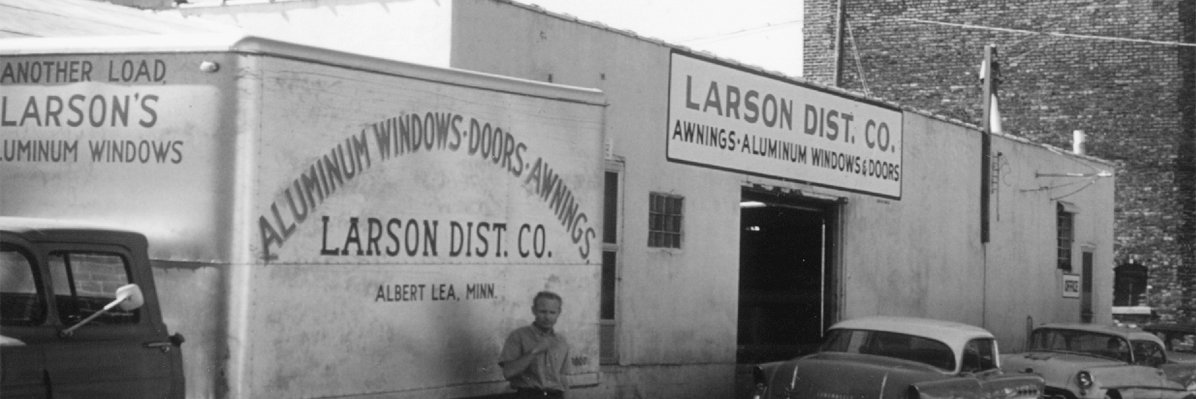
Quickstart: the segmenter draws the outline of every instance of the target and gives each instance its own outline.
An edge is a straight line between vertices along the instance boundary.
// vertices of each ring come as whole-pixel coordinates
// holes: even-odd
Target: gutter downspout
[[[844,55],[843,51],[846,13],[845,14],[846,4],[846,0],[838,0],[837,5],[836,17],[837,22],[836,33],[835,56],[833,70],[833,87],[841,87],[842,79],[842,59]]]

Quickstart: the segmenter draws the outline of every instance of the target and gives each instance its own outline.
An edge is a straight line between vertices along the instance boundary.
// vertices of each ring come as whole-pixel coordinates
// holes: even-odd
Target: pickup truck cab
[[[162,319],[147,251],[147,240],[143,234],[75,223],[26,218],[0,217],[0,391],[7,398],[181,398],[184,394],[181,351],[182,335],[170,336]]]

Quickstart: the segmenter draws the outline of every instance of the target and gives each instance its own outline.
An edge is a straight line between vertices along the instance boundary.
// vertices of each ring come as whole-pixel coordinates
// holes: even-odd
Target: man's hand
[[[547,351],[556,344],[556,338],[554,337],[542,341],[529,352],[532,354],[537,354],[542,353]]]

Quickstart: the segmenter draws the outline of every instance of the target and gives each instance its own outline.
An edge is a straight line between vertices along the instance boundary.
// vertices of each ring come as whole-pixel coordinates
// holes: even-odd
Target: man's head
[[[532,312],[535,317],[534,325],[542,329],[548,330],[553,328],[561,311],[562,301],[561,297],[555,293],[548,291],[542,291],[537,293],[533,300]]]

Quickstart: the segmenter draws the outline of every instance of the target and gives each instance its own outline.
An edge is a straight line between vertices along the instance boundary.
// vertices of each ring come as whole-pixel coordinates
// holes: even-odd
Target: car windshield
[[[954,353],[946,344],[930,339],[911,335],[889,332],[866,330],[842,329],[832,330],[820,350],[821,352],[839,352],[867,354],[915,361],[948,371],[954,371],[956,366]]]
[[[1035,330],[1031,339],[1031,351],[1049,351],[1082,354],[1129,362],[1131,361],[1129,344],[1124,338],[1114,335],[1090,331],[1048,328]]]

